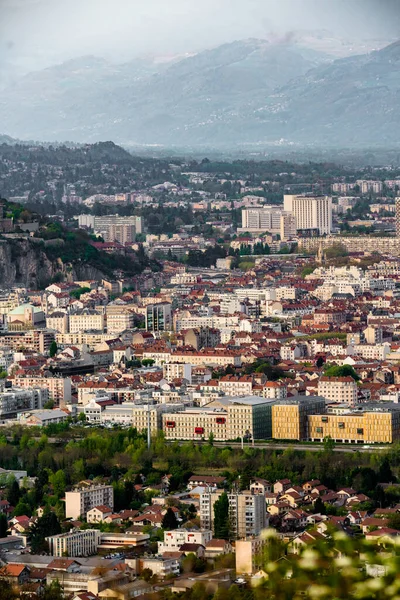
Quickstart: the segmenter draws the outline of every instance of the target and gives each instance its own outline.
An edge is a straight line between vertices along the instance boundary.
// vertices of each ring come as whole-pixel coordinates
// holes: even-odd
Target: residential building
[[[266,543],[266,541],[259,538],[253,538],[249,539],[237,540],[235,544],[235,561],[236,573],[239,575],[252,575],[261,569],[263,565],[263,558],[262,553]]]
[[[159,332],[162,331],[168,331],[172,330],[172,312],[170,303],[159,303],[157,304],[151,304],[146,307],[146,327],[147,331]]]
[[[266,504],[264,496],[260,494],[253,494],[249,491],[237,492],[233,491],[228,493],[230,534],[237,539],[239,539],[257,535],[267,526]],[[220,497],[222,490],[212,492],[205,492],[200,495],[200,515],[201,527],[207,529],[213,529],[214,519],[214,504]]]
[[[345,403],[351,406],[356,406],[358,399],[358,389],[357,384],[353,378],[349,376],[345,377],[327,377],[323,376],[318,381],[318,396],[325,398],[328,402]]]
[[[278,206],[265,206],[263,207],[258,207],[242,209],[242,231],[259,232],[280,233],[281,225],[282,208]]]
[[[48,390],[45,388],[23,388],[14,387],[0,392],[0,420],[16,418],[18,413],[19,413],[29,410],[41,409],[43,405],[47,402],[49,397]]]
[[[69,532],[47,537],[46,540],[49,546],[50,555],[61,557],[65,556],[84,557],[93,555],[97,553],[97,549],[100,543],[101,533],[98,529],[92,529],[82,530],[74,529]]]
[[[94,330],[103,332],[105,323],[104,316],[103,314],[94,310],[88,309],[84,309],[75,313],[71,313],[69,317],[69,327],[70,333],[78,333],[83,331]]]
[[[397,197],[395,201],[395,216],[396,232],[396,236],[399,237],[400,237],[400,197]]]
[[[296,226],[297,230],[317,230],[320,235],[329,234],[332,228],[332,198],[327,196],[301,195],[284,195],[284,211],[292,214],[296,221]]]
[[[17,376],[15,379],[15,385],[21,388],[34,388],[38,387],[47,389],[49,399],[54,401],[55,406],[63,407],[67,404],[71,402],[71,379],[68,377],[43,377],[39,376],[35,377],[29,376]]]
[[[65,493],[65,504],[66,516],[67,518],[78,519],[81,515],[85,515],[88,511],[97,506],[104,505],[109,506],[112,510],[114,506],[113,488],[111,485],[95,484],[82,484],[72,490]]]
[[[183,528],[164,532],[164,542],[158,542],[158,553],[161,554],[165,552],[172,552],[178,551],[181,546],[186,543],[193,543],[205,546],[213,537],[211,529],[187,529]]]

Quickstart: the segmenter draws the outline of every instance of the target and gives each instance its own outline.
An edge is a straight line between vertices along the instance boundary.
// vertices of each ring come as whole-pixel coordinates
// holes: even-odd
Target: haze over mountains
[[[87,142],[109,139],[124,145],[160,144],[165,146],[251,144],[278,144],[283,143],[348,146],[398,145],[397,125],[400,117],[400,41],[370,53],[336,59],[332,54],[332,44],[301,42],[289,39],[274,43],[257,39],[248,39],[227,44],[189,56],[166,61],[138,60],[119,65],[91,56],[71,60],[59,65],[28,74],[11,84],[4,85],[0,97],[0,132],[23,139]]]

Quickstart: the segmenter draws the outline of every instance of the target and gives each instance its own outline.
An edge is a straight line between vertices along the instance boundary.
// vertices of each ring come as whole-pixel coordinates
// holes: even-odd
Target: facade
[[[326,437],[331,437],[335,442],[354,443],[391,443],[400,439],[400,406],[397,404],[389,407],[378,405],[374,407],[363,406],[361,410],[356,410],[338,415],[334,414],[324,415],[308,415],[308,436],[311,441],[321,441]]]
[[[396,232],[396,236],[399,237],[400,237],[400,197],[397,197],[395,201],[395,216]]]
[[[101,535],[100,531],[87,529],[88,530],[73,530],[69,532],[47,537],[46,540],[49,545],[49,548],[51,555],[59,557],[67,556],[82,557],[90,556],[96,554],[101,539]]]
[[[107,406],[101,414],[101,422],[113,424],[126,425],[135,428],[141,433],[150,427],[151,434],[154,435],[162,428],[163,414],[167,412],[175,416],[179,414],[184,408],[183,404],[164,404],[150,405],[136,404],[132,402],[124,402],[121,404],[116,404],[112,406]]]
[[[160,331],[168,331],[172,330],[172,312],[170,303],[159,303],[157,304],[151,304],[146,307],[146,327],[147,331],[159,332]]]
[[[338,244],[344,247],[347,251],[352,253],[359,252],[377,252],[384,255],[389,254],[397,257],[400,256],[400,237],[374,237],[370,235],[360,235],[356,236],[327,236],[322,238],[318,237],[310,238],[300,238],[298,242],[302,250],[307,251],[316,251],[320,243],[324,247],[329,247]]]
[[[204,546],[212,539],[212,529],[199,529],[201,530],[193,529],[178,529],[164,532],[164,542],[158,542],[158,553],[161,554],[165,552],[179,551],[179,548],[186,543],[191,543],[200,544]]]
[[[99,484],[99,485],[80,486],[71,491],[66,492],[65,496],[66,518],[78,519],[81,515],[85,515],[88,511],[97,506],[103,505],[108,506],[113,510],[114,502],[113,487],[110,485],[103,485]]]
[[[223,397],[209,403],[201,408],[191,408],[174,414],[168,412],[162,416],[163,429],[166,439],[206,439],[212,435],[214,439],[223,441],[241,439],[269,439],[272,435],[272,409],[274,400],[256,396],[229,398]]]
[[[235,551],[236,573],[239,575],[251,575],[258,571],[263,566],[263,561],[262,552],[266,542],[258,538],[251,539],[237,540],[235,546]]]
[[[258,536],[267,525],[266,504],[264,496],[259,494],[253,494],[249,491],[245,491],[238,493],[232,493],[228,494],[229,506],[229,517],[231,533],[238,539],[244,539],[253,536]]]
[[[273,404],[272,409],[272,438],[286,440],[304,440],[308,439],[308,422],[307,417],[311,414],[325,414],[325,402],[324,398],[312,396],[297,396],[279,401]]]
[[[242,230],[252,232],[261,232],[280,233],[282,209],[277,206],[266,206],[264,207],[247,208],[242,210]]]
[[[69,329],[70,333],[77,333],[89,330],[104,331],[104,315],[96,311],[88,309],[84,309],[76,313],[71,313],[69,319]]]
[[[318,230],[320,235],[329,234],[332,228],[332,198],[327,196],[295,195],[284,195],[284,211],[292,214],[296,221],[296,230]]]
[[[230,534],[237,539],[260,535],[261,530],[265,528],[267,524],[266,505],[264,496],[260,494],[253,494],[249,491],[237,492],[232,491],[228,493]],[[200,495],[200,515],[201,527],[205,529],[213,529],[214,519],[214,505],[220,497],[223,492],[223,490],[212,492],[205,492]]]
[[[136,229],[134,225],[128,224],[113,224],[109,226],[108,231],[106,235],[106,241],[111,242],[118,242],[123,245],[128,244],[132,244],[135,240]]]
[[[318,395],[326,399],[327,401],[337,403],[345,403],[350,406],[354,406],[357,404],[358,392],[357,384],[352,377],[323,377],[318,380]]]
[[[7,390],[0,393],[0,419],[7,419],[16,418],[18,413],[30,410],[28,411],[39,409],[46,403],[49,397],[47,388],[33,388],[23,389],[15,387],[10,390]]]
[[[16,377],[15,382],[18,387],[24,388],[39,387],[48,389],[48,395],[50,400],[53,400],[56,406],[64,406],[71,401],[71,379],[67,377],[32,377]]]

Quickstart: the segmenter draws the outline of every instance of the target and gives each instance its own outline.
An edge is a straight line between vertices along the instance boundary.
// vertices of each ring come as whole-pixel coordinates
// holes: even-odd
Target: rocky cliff
[[[0,243],[0,288],[7,288],[18,285],[32,289],[42,288],[49,284],[57,274],[61,273],[65,281],[89,279],[100,279],[105,276],[101,271],[88,264],[71,265],[63,263],[61,259],[50,260],[46,254],[42,246],[29,239],[2,239]]]

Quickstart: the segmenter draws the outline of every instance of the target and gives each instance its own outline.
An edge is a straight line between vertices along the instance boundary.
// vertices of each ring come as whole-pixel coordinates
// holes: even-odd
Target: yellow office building
[[[319,415],[308,415],[308,436],[311,441],[320,441],[327,437],[332,438],[335,442],[354,443],[392,443],[400,438],[400,408],[391,409],[385,407],[373,409],[367,408],[362,411],[355,411],[340,415],[331,414]]]

